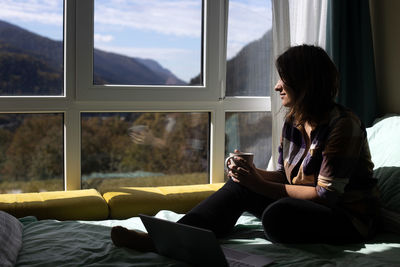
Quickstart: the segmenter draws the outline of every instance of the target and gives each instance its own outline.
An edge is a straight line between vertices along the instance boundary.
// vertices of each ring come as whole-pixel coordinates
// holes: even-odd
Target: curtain
[[[289,0],[272,0],[273,16],[272,30],[273,32],[273,58],[274,60],[290,46],[290,37]],[[268,165],[268,170],[275,170],[279,154],[278,149],[280,142],[280,137],[285,114],[283,108],[281,108],[280,98],[278,94],[274,92],[274,87],[279,78],[279,76],[273,63],[271,70],[271,94],[270,92],[271,100],[272,124],[272,149],[271,158]]]
[[[359,116],[366,126],[370,126],[375,118],[379,115],[377,112],[378,108],[375,70],[369,5],[369,1],[365,0],[329,0],[328,9],[329,17],[327,27],[327,50],[335,63],[339,71],[341,80],[339,94],[337,101],[341,104],[350,108]]]
[[[272,0],[273,14],[273,58],[275,59],[288,48],[293,45],[306,44],[311,44],[320,46],[325,48],[327,15],[327,0]],[[271,107],[273,119],[272,122],[272,154],[271,159],[268,165],[268,170],[274,170],[278,159],[278,148],[286,110],[281,105],[281,101],[279,95],[274,92],[274,86],[279,79],[279,76],[275,68],[272,69],[271,100]]]
[[[289,0],[290,18],[290,42],[292,46],[297,45],[305,44],[316,45],[325,48],[326,37],[327,17],[327,8],[328,4],[327,0]]]

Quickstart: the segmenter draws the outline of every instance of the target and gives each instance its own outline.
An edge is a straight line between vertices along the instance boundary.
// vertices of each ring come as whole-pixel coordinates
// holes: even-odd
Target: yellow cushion
[[[156,214],[159,210],[170,210],[180,213],[184,213],[188,211],[200,202],[219,189],[224,183],[219,183],[217,184],[187,185],[183,186],[144,187],[123,187],[116,190],[107,192],[102,195],[107,202],[110,209],[110,217],[113,219],[123,219],[136,216],[140,213],[152,215]]]
[[[107,204],[98,191],[94,189],[89,189],[85,190],[56,191],[52,192],[29,193],[15,194],[0,194],[0,209],[9,213],[16,217],[35,216],[39,219],[75,220],[100,220],[108,218],[108,208]]]

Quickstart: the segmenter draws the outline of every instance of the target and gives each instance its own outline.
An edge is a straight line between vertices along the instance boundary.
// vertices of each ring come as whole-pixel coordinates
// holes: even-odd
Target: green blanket
[[[110,230],[112,226],[121,225],[131,229],[146,230],[138,217],[122,220],[90,221],[67,221],[45,220],[39,221],[32,217],[26,217],[19,220],[24,224],[23,235],[23,246],[18,257],[17,266],[164,266],[188,266],[183,263],[152,253],[141,253],[133,250],[115,247],[110,240]],[[246,214],[241,216],[233,233],[227,238],[220,241],[226,246],[258,254],[264,254],[274,260],[273,266],[392,266],[400,266],[400,235],[381,233],[373,240],[364,244],[358,244],[343,246],[334,246],[321,244],[305,245],[295,245],[273,244],[265,239],[260,221],[255,217]],[[155,216],[173,221],[177,221],[182,215],[169,211],[161,211]]]

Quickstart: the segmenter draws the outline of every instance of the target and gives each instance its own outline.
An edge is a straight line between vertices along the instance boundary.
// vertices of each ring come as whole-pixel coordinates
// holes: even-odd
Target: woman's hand
[[[278,199],[284,197],[289,197],[314,201],[321,202],[314,186],[293,185],[289,184],[284,173],[279,171],[267,171],[256,168],[254,164],[250,164],[243,158],[239,156],[235,156],[227,162],[228,172],[228,176],[235,182],[240,184],[257,193],[268,197],[272,199]],[[236,150],[234,151],[237,153],[240,151]]]
[[[136,144],[143,145],[151,145],[160,148],[164,147],[166,144],[166,139],[162,138],[155,137],[152,132],[148,127],[143,125],[138,125],[140,126],[134,126],[129,129],[129,137],[130,135],[132,141]]]
[[[145,145],[152,144],[154,140],[154,137],[152,133],[146,125],[136,125],[138,126],[134,126],[129,129],[129,137],[130,135],[132,141],[136,144]]]
[[[257,169],[254,164],[250,164],[243,158],[239,156],[234,156],[234,158],[228,161],[228,175],[233,181],[241,184],[253,190],[259,183],[262,179]],[[241,151],[235,150],[234,153],[238,153]]]

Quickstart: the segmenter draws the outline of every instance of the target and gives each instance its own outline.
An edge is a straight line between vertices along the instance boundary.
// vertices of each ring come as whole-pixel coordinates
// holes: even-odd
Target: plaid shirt
[[[378,192],[376,186],[376,179],[372,179],[373,169],[365,128],[358,118],[350,111],[337,104],[330,113],[329,119],[321,123],[311,133],[311,141],[309,145],[303,137],[306,133],[302,126],[295,126],[290,118],[286,120],[282,131],[281,144],[279,148],[278,170],[285,173],[289,184],[315,186],[319,197],[325,200],[330,206],[341,209],[349,216],[356,227],[364,237],[370,236],[375,225],[375,218],[378,213]]]

